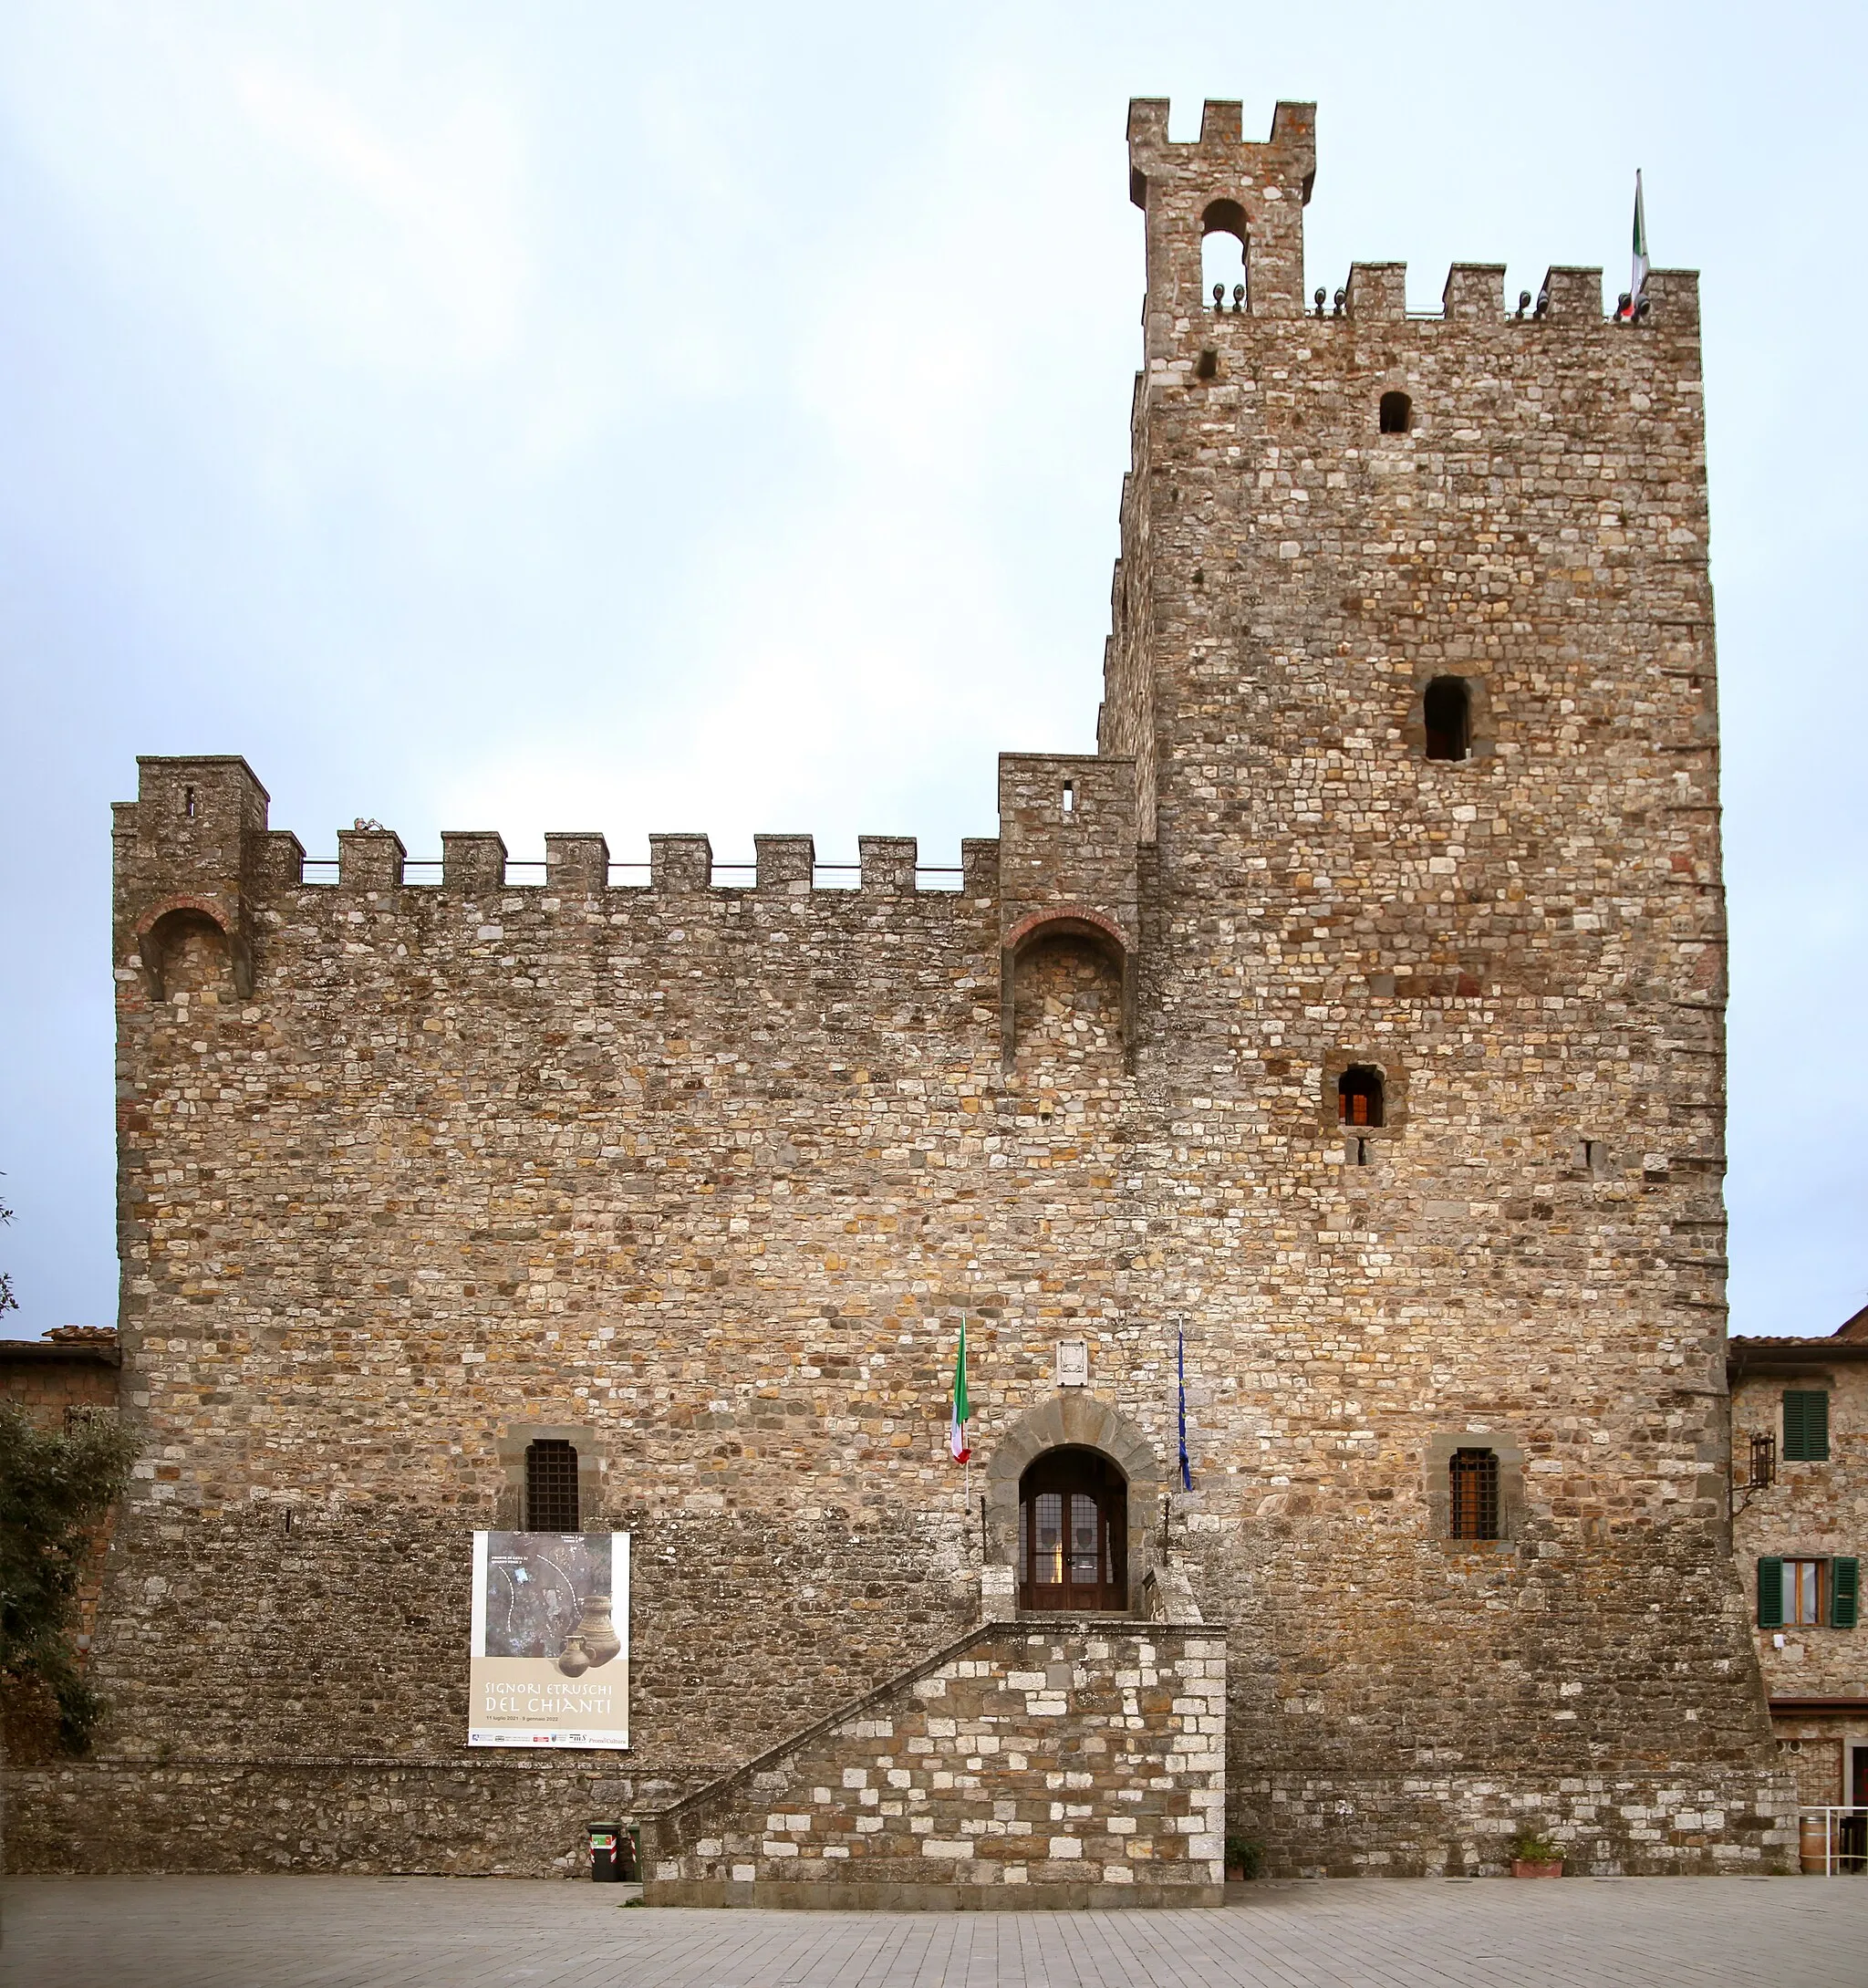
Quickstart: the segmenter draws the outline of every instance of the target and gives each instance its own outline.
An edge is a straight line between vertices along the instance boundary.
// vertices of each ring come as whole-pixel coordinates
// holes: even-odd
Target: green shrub
[[[1224,1841],[1224,1863],[1227,1869],[1240,1869],[1246,1879],[1256,1879],[1259,1876],[1262,1867],[1264,1846],[1258,1841],[1240,1836],[1229,1835]]]
[[[114,1414],[101,1410],[74,1410],[64,1431],[43,1429],[16,1402],[0,1402],[0,1674],[48,1690],[57,1706],[61,1743],[72,1754],[87,1752],[103,1705],[78,1668],[72,1641],[78,1588],[97,1525],[123,1487],[138,1445]]]

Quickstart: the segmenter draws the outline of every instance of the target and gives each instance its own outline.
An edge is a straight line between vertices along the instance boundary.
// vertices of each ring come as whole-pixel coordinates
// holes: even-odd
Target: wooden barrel
[[[1826,1816],[1806,1814],[1801,1817],[1800,1836],[1801,1868],[1804,1874],[1825,1875],[1827,1868],[1827,1827],[1829,1819]]]

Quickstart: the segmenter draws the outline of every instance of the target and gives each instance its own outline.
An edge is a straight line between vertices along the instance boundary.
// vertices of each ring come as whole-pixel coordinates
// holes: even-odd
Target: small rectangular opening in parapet
[[[714,861],[711,872],[711,887],[717,890],[752,890],[756,883],[757,867],[755,862],[729,862]]]
[[[302,866],[302,882],[309,886],[336,886],[339,880],[339,858],[322,859],[306,858]]]
[[[861,867],[859,863],[830,864],[821,862],[814,864],[812,880],[814,890],[859,890],[861,881]]]
[[[503,883],[507,886],[542,886],[547,881],[547,865],[545,859],[509,859],[504,864]]]
[[[402,868],[402,880],[405,887],[439,888],[443,880],[443,866],[441,859],[405,859]]]
[[[918,867],[915,872],[916,890],[923,891],[950,891],[957,893],[963,890],[964,873],[962,868],[943,866]]]

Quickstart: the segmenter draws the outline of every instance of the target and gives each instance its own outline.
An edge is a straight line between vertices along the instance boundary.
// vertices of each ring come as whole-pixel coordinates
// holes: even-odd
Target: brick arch
[[[1069,934],[1089,937],[1103,946],[1112,957],[1119,973],[1121,1031],[1125,1067],[1134,1070],[1135,951],[1122,926],[1105,912],[1084,903],[1068,901],[1039,908],[1024,915],[1007,931],[1001,942],[1001,1059],[1005,1071],[1013,1067],[1016,1047],[1015,999],[1018,958],[1036,941],[1049,936]]]
[[[1084,903],[1066,902],[1042,907],[1026,914],[1010,928],[1002,940],[1003,950],[1016,956],[1034,940],[1056,931],[1080,932],[1105,940],[1112,946],[1119,959],[1126,959],[1133,948],[1120,923],[1105,912]]]
[[[1032,1409],[1000,1437],[985,1464],[986,1490],[984,1498],[988,1559],[1002,1566],[1017,1567],[1020,1482],[1030,1465],[1047,1452],[1061,1447],[1086,1448],[1103,1454],[1121,1471],[1127,1483],[1128,1587],[1130,1610],[1138,1610],[1143,1580],[1153,1562],[1166,1482],[1159,1458],[1141,1426],[1114,1404],[1080,1389],[1058,1391]]]
[[[191,894],[173,894],[161,898],[145,909],[133,926],[146,992],[153,1002],[166,999],[165,968],[168,947],[161,930],[172,921],[200,920],[213,926],[221,937],[231,967],[234,993],[238,998],[246,999],[253,992],[252,959],[243,936],[232,926],[223,905],[217,898]]]

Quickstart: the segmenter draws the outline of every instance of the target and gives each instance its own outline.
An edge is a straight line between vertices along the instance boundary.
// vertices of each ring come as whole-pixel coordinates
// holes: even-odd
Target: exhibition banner
[[[628,1734],[629,1535],[622,1533],[567,1535],[493,1531],[473,1534],[469,1745],[627,1749]]]

